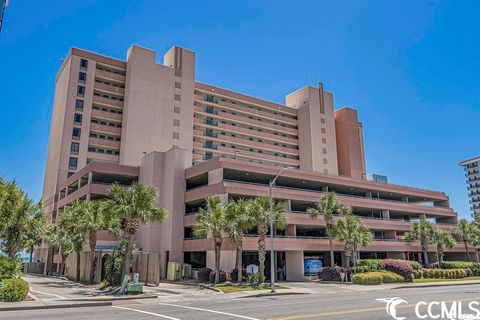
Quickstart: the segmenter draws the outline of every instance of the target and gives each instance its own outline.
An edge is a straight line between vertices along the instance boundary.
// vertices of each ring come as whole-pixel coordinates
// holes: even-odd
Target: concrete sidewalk
[[[132,300],[151,298],[158,298],[155,295],[149,294],[118,296],[108,291],[101,291],[99,285],[86,285],[73,282],[64,278],[27,275],[23,277],[28,283],[30,287],[29,298],[24,301],[11,303],[5,302],[0,302],[0,311],[32,310],[41,309],[74,308],[72,307],[90,307],[110,305],[115,301]]]

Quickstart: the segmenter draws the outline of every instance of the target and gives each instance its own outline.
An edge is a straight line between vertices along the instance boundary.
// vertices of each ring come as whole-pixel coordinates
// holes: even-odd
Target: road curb
[[[121,296],[102,297],[80,298],[71,298],[63,299],[63,301],[82,301],[95,302],[112,301],[110,302],[117,301],[129,300],[150,299],[155,299],[159,297],[153,294],[143,294],[145,295],[141,295],[135,296],[137,295]]]
[[[456,283],[453,281],[450,283],[439,283],[435,284],[433,283],[429,284],[415,285],[404,285],[396,287],[390,288],[393,289],[401,289],[410,288],[408,289],[417,288],[426,288],[435,287],[454,286],[473,285],[480,285],[480,282],[468,283]]]
[[[296,295],[311,294],[307,292],[276,292],[274,293],[268,292],[266,293],[260,293],[251,295],[236,297],[239,298],[251,298],[262,297],[281,296],[292,295]]]
[[[30,310],[53,309],[73,308],[88,307],[110,306],[112,305],[112,301],[103,301],[99,302],[95,302],[77,303],[68,304],[48,305],[25,306],[0,307],[0,311],[23,311]]]

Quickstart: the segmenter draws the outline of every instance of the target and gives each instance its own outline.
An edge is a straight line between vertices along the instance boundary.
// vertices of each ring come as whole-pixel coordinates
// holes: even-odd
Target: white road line
[[[118,306],[113,306],[111,307],[121,309],[133,311],[141,313],[155,316],[172,320],[180,320],[180,319],[172,317],[151,312],[141,310],[130,308]]]
[[[66,297],[50,293],[40,291],[36,290],[34,290],[31,288],[30,287],[30,291],[36,293],[47,295],[53,296],[61,299],[66,299]]]
[[[224,312],[219,311],[199,308],[187,306],[172,304],[163,303],[159,303],[160,305],[171,306],[176,307],[189,309],[207,312],[213,313],[226,315],[234,317],[246,319],[251,320],[258,320],[260,319],[245,316],[241,315]]]

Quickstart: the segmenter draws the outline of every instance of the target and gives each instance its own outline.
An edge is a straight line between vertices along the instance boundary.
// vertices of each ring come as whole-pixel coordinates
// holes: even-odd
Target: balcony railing
[[[397,200],[378,198],[371,198],[362,196],[358,196],[337,192],[336,192],[338,195],[343,196],[362,199],[369,200],[375,200],[391,202],[409,204],[413,205],[422,206],[423,208],[423,205],[414,203],[412,202],[406,202],[401,200]],[[325,192],[321,191],[296,187],[278,186],[278,185],[274,187],[278,189],[296,190],[310,192],[314,193],[318,193],[320,194]],[[264,186],[268,187],[268,183],[262,183],[248,182],[230,179],[223,179],[224,182],[230,182],[251,185],[255,185]],[[439,208],[437,207],[431,207],[434,208]]]
[[[218,115],[218,110],[216,110],[210,107],[205,107],[204,110],[205,113],[214,114],[214,115]]]
[[[218,121],[217,121],[210,119],[205,119],[204,122],[204,124],[214,126],[218,126]]]
[[[218,146],[217,144],[209,143],[204,143],[203,146],[204,148],[217,150]]]
[[[204,135],[209,137],[216,138],[218,137],[218,134],[212,131],[204,131]]]

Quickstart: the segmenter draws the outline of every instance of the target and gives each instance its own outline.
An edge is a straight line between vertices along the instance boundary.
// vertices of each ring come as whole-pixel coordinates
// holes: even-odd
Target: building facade
[[[480,173],[479,169],[480,165],[480,157],[476,157],[471,159],[463,161],[458,164],[464,168],[467,187],[469,199],[470,209],[473,216],[480,213]]]
[[[128,51],[126,61],[111,58],[74,48],[68,54],[57,77],[43,196],[44,205],[54,221],[68,204],[78,199],[91,200],[108,196],[108,187],[114,181],[126,186],[135,181],[155,188],[159,191],[158,205],[170,211],[165,223],[142,225],[137,235],[137,246],[145,253],[159,253],[160,273],[165,276],[167,261],[191,263],[193,267],[214,266],[213,239],[193,239],[192,230],[196,214],[209,196],[220,195],[224,200],[268,195],[268,183],[283,167],[292,167],[280,176],[273,191],[273,198],[287,202],[288,225],[284,231],[275,231],[275,262],[284,267],[287,280],[303,279],[305,260],[313,257],[329,264],[328,248],[324,220],[309,220],[305,210],[320,200],[323,192],[335,191],[342,203],[349,205],[370,229],[375,239],[370,246],[361,249],[361,257],[383,257],[419,259],[420,245],[402,240],[414,220],[429,219],[445,229],[451,229],[457,221],[457,214],[450,208],[448,196],[442,192],[433,191],[366,180],[362,126],[356,110],[346,107],[334,110],[333,93],[324,90],[323,85],[307,86],[286,96],[284,104],[278,104],[196,81],[195,74],[195,53],[175,46],[165,54],[162,63],[157,63],[156,52],[133,45]],[[253,231],[244,238],[244,264],[256,263],[256,235]],[[229,271],[235,267],[235,247],[226,239],[222,249],[222,269]],[[446,259],[464,259],[463,247],[459,245],[446,251]],[[99,236],[99,246],[116,246],[116,239],[103,231]],[[340,264],[343,260],[343,244],[335,243],[335,261]],[[37,258],[44,260],[52,252],[45,247],[37,249]]]

